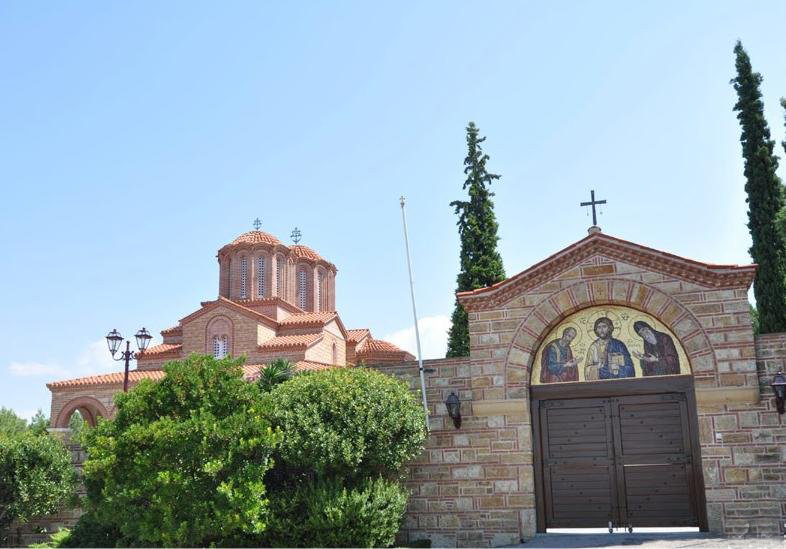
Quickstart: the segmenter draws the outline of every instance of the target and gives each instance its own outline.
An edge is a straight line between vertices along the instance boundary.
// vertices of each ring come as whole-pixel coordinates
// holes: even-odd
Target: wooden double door
[[[661,379],[616,381],[533,387],[533,423],[535,438],[536,489],[538,498],[538,529],[543,532],[547,528],[697,526],[706,531],[706,516],[692,379]]]

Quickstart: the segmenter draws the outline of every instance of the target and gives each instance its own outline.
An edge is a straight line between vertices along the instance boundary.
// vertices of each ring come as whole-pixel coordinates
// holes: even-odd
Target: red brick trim
[[[86,396],[82,396],[74,399],[65,404],[58,415],[57,419],[54,423],[54,428],[67,428],[69,419],[73,412],[78,409],[86,412],[84,419],[92,428],[96,425],[97,421],[96,415],[106,418],[110,417],[107,411],[101,402],[91,397]]]

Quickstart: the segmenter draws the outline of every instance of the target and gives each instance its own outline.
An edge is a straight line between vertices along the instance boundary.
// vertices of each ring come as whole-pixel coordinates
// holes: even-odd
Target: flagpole
[[[406,217],[405,212],[405,198],[401,195],[400,202],[403,226],[407,263],[409,277],[411,300],[415,331],[418,359],[418,364],[421,388],[423,405],[427,420],[426,425],[427,431],[430,431],[428,421],[429,411],[427,403],[426,393],[425,372],[423,364],[420,338],[418,320],[416,309],[414,289],[414,284],[412,274]]]

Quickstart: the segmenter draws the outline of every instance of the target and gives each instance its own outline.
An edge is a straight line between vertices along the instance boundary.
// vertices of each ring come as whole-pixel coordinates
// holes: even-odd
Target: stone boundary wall
[[[430,432],[424,453],[408,467],[407,485],[411,491],[406,517],[397,541],[403,545],[429,537],[433,547],[467,547],[507,545],[519,543],[522,531],[533,535],[535,531],[531,441],[531,428],[528,409],[506,410],[504,401],[493,401],[499,393],[490,377],[499,376],[499,372],[486,370],[483,365],[470,365],[470,358],[424,360]],[[415,392],[420,390],[418,362],[412,361],[407,363],[372,365],[368,366],[406,381]],[[455,428],[444,403],[452,391],[461,399],[462,424],[459,430]]]

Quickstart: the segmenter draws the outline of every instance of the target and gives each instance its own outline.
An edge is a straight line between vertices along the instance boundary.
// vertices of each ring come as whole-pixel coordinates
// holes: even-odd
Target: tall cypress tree
[[[466,178],[462,188],[468,191],[469,200],[450,202],[459,218],[457,222],[461,242],[460,263],[460,271],[457,277],[457,291],[466,291],[488,286],[504,279],[505,275],[502,260],[497,250],[498,227],[493,208],[492,193],[488,188],[494,180],[498,180],[501,176],[487,172],[486,166],[489,156],[483,152],[481,145],[487,138],[479,136],[479,131],[473,122],[469,122],[466,137],[468,152],[464,161]],[[456,299],[449,336],[447,358],[469,355],[469,337],[467,313]]]
[[[762,333],[786,331],[786,249],[783,236],[778,229],[776,219],[784,204],[784,200],[781,183],[776,173],[778,160],[774,153],[774,143],[764,116],[760,89],[762,78],[759,73],[753,72],[749,57],[738,40],[735,47],[737,77],[731,80],[739,99],[734,107],[742,128],[741,141],[745,167],[747,201],[749,206],[748,215],[748,226],[752,239],[750,255],[759,266],[754,283],[754,291],[759,315],[760,329]]]

